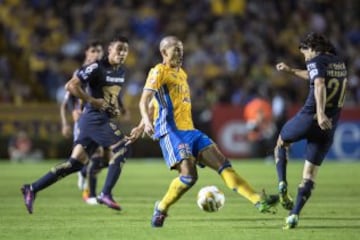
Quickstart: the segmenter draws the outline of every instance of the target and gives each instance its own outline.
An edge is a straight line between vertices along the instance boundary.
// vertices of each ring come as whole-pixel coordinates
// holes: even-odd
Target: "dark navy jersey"
[[[103,59],[95,62],[85,66],[81,68],[77,74],[77,76],[82,82],[87,84],[87,88],[88,94],[95,98],[103,98],[111,106],[116,109],[119,109],[119,103],[120,91],[125,82],[125,71],[123,67],[115,68],[109,64],[107,57]],[[99,111],[94,108],[88,103],[84,107],[90,111]]]
[[[321,54],[306,62],[308,72],[310,81],[310,88],[308,96],[304,105],[301,112],[315,114],[316,112],[316,103],[314,91],[314,82],[316,78],[325,78],[326,94],[326,102],[325,113],[329,118],[339,113],[344,103],[346,87],[347,83],[347,72],[345,64],[342,59],[335,55],[331,54]]]

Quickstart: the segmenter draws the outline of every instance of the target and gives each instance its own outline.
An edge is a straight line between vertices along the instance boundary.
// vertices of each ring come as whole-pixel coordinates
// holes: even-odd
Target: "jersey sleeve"
[[[94,62],[79,69],[76,75],[81,81],[82,83],[86,83],[97,77],[100,73],[100,71],[99,64],[96,62]]]
[[[162,76],[163,75],[161,70],[162,70],[159,65],[158,65],[151,69],[147,77],[147,79],[144,88],[145,89],[156,91],[158,91],[163,84],[164,84],[164,80]]]
[[[312,61],[309,61],[307,64],[307,68],[309,75],[311,83],[312,81],[313,83],[316,78],[325,78],[326,76],[326,64],[322,60],[321,58],[317,58]]]

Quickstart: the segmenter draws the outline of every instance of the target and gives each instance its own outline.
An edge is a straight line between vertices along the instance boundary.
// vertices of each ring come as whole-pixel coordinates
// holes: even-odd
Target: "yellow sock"
[[[241,195],[250,201],[254,204],[260,201],[260,196],[250,185],[246,180],[241,177],[235,172],[233,168],[229,167],[223,170],[220,175],[224,181],[227,186]]]
[[[158,205],[158,209],[163,212],[167,212],[168,208],[173,204],[179,199],[180,199],[183,194],[189,189],[191,188],[191,185],[188,185],[182,182],[181,182],[179,177],[176,177],[171,183],[166,194],[165,195]]]

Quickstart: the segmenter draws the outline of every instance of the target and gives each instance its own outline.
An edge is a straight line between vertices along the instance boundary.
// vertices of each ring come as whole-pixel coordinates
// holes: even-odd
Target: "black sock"
[[[80,171],[81,175],[85,178],[87,177],[87,166],[86,165],[82,167]]]
[[[89,197],[96,197],[97,175],[100,170],[101,170],[102,166],[103,158],[101,157],[96,157],[91,159],[88,167],[88,171]]]
[[[65,162],[58,165],[51,169],[51,171],[46,174],[42,177],[30,185],[32,189],[35,193],[51,185],[62,178],[74,172],[76,172],[80,170],[83,165],[83,164],[75,159],[71,158],[69,160]]]
[[[122,165],[123,165],[125,161],[125,157],[127,152],[127,148],[123,145],[115,154],[114,152],[115,159],[110,160],[110,163],[108,167],[108,171],[105,183],[103,188],[102,191],[103,194],[107,195],[111,194],[112,190],[120,176],[121,172]]]
[[[286,177],[287,163],[288,159],[287,158],[287,148],[285,147],[276,147],[275,150],[275,154],[276,168],[279,182],[284,181],[286,184],[287,182],[287,175]]]
[[[291,214],[295,214],[299,215],[300,213],[300,212],[309,198],[310,198],[312,189],[314,188],[314,182],[308,179],[304,179],[302,183],[300,185],[298,189],[298,192],[295,205],[294,206],[290,213]]]

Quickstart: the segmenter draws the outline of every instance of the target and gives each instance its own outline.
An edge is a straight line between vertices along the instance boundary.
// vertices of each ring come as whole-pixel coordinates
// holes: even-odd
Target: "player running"
[[[161,201],[156,202],[151,223],[153,227],[162,227],[170,206],[180,199],[184,193],[188,191],[196,182],[198,177],[196,164],[199,164],[207,166],[218,172],[228,187],[240,194],[250,201],[261,212],[270,212],[278,200],[278,196],[266,196],[258,193],[242,178],[238,175],[232,167],[229,161],[219,150],[215,143],[206,135],[200,131],[194,128],[191,113],[191,107],[190,90],[187,80],[187,74],[181,67],[183,59],[183,44],[177,37],[169,36],[162,39],[160,43],[160,51],[163,59],[163,63],[156,65],[149,73],[142,95],[139,106],[141,112],[142,120],[138,127],[134,128],[131,133],[130,142],[140,136],[143,131],[147,134],[159,140],[165,162],[170,169],[175,169],[179,172],[179,176],[172,181],[167,192]],[[157,102],[155,110],[155,126],[153,126],[149,102],[155,97]]]
[[[103,150],[100,146],[91,157],[89,163],[84,166],[78,173],[78,185],[79,189],[83,191],[82,195],[83,199],[87,204],[92,205],[97,205],[96,194],[97,173],[108,164],[103,160]],[[83,109],[83,105],[80,99],[70,94],[70,92],[66,91],[63,102],[60,106],[60,112],[62,127],[62,133],[64,137],[70,137],[73,133],[73,143],[77,140],[79,134],[78,121],[80,117],[81,113]],[[87,65],[103,58],[104,53],[102,45],[100,41],[95,40],[88,43],[85,48],[85,58],[83,66]],[[66,116],[67,111],[71,112],[72,117],[73,121],[73,129],[68,121]],[[78,68],[73,75],[76,75],[79,70]]]
[[[288,229],[295,228],[298,224],[300,212],[310,197],[315,184],[315,180],[319,168],[333,141],[333,137],[344,101],[347,82],[347,71],[343,60],[335,54],[335,50],[332,44],[323,36],[316,33],[310,33],[300,44],[299,49],[305,58],[307,70],[294,69],[288,66],[284,63],[280,63],[276,65],[277,70],[287,72],[309,81],[310,90],[308,96],[304,105],[300,111],[282,127],[274,152],[279,185],[280,202],[285,209],[290,210],[289,216],[286,218],[284,229]],[[306,153],[306,158],[304,166],[302,180],[299,186],[295,205],[288,193],[288,185],[286,173],[287,161],[287,153],[289,145],[303,139],[307,140]]]
[[[30,215],[33,211],[33,204],[37,193],[70,174],[80,170],[86,163],[89,156],[101,145],[104,149],[104,156],[109,159],[109,167],[105,183],[101,193],[97,198],[98,202],[116,210],[121,210],[120,205],[112,198],[112,190],[116,183],[120,175],[123,164],[124,164],[127,151],[125,144],[125,138],[119,127],[119,123],[120,109],[118,99],[119,94],[122,87],[125,82],[125,70],[123,66],[129,51],[128,41],[126,37],[118,36],[111,40],[108,47],[108,55],[101,60],[82,67],[79,71],[66,85],[66,89],[73,95],[82,100],[86,104],[79,120],[79,134],[78,138],[75,142],[70,158],[65,162],[56,166],[49,172],[39,179],[31,184],[26,184],[21,188],[24,198],[25,205]],[[89,93],[85,92],[82,85],[86,83]]]

